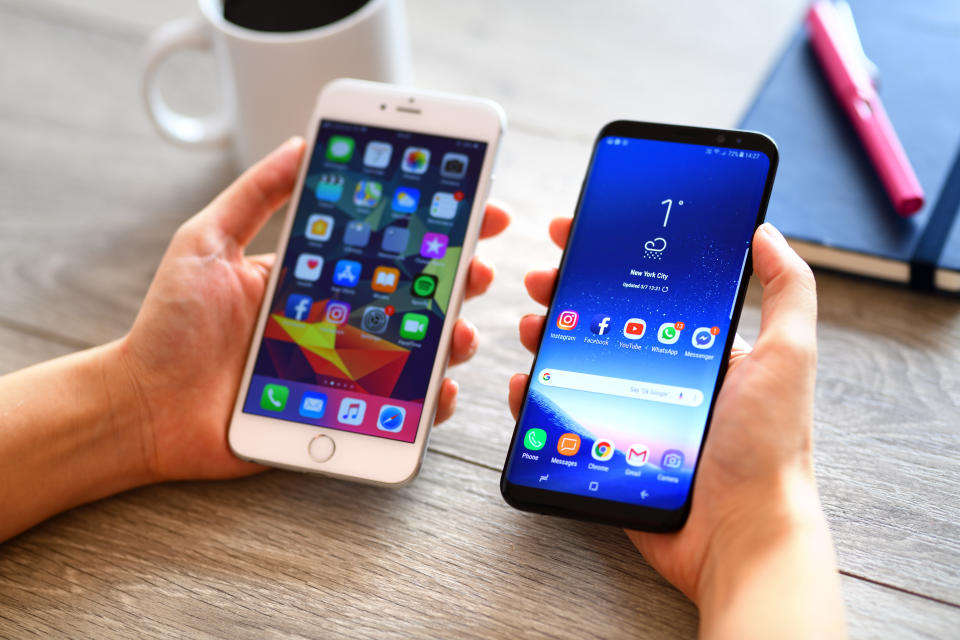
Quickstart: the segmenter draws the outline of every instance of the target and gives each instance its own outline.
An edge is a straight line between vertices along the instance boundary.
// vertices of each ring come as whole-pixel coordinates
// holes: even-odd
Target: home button
[[[325,435],[318,435],[309,442],[308,451],[310,458],[316,462],[321,463],[330,459],[333,455],[335,451],[335,443],[333,439]]]

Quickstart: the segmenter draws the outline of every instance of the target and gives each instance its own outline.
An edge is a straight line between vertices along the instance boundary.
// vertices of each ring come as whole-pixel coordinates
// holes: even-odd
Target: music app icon
[[[364,417],[366,406],[366,402],[362,400],[348,397],[341,401],[337,417],[339,423],[356,426],[361,424]]]

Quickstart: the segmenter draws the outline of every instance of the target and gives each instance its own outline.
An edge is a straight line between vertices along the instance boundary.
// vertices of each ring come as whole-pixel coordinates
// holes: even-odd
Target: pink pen
[[[916,175],[880,100],[858,44],[845,26],[836,6],[828,0],[817,0],[807,13],[807,26],[814,51],[837,99],[844,108],[877,172],[897,213],[904,217],[912,215],[921,209],[924,203],[924,194]]]

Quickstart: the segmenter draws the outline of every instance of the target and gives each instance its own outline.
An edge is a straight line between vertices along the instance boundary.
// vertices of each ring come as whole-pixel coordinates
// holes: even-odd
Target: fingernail
[[[294,148],[298,148],[302,147],[305,143],[304,139],[300,136],[291,136],[284,144],[285,147]]]
[[[775,240],[785,242],[785,239],[781,232],[770,222],[765,222],[761,225],[760,229],[770,237]]]

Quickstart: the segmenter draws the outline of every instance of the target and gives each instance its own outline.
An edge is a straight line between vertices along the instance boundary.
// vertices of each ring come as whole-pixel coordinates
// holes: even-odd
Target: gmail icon
[[[644,466],[648,461],[650,454],[649,446],[641,444],[633,444],[626,450],[626,460],[629,465],[637,467]]]

